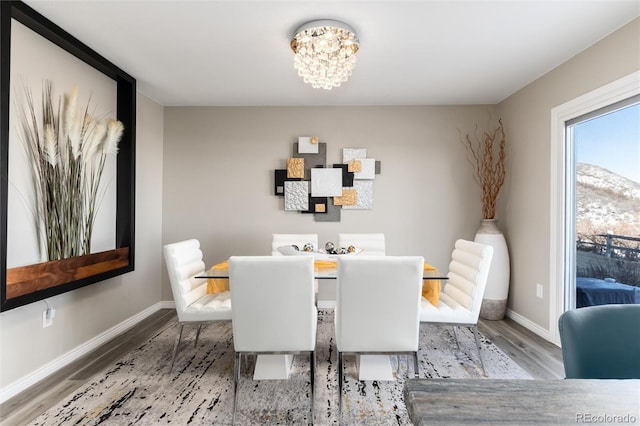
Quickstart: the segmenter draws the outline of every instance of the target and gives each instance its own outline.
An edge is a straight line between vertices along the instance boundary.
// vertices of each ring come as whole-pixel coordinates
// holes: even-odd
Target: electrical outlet
[[[48,327],[52,325],[53,319],[52,310],[48,309],[47,309],[43,311],[42,316],[42,322],[43,320],[42,327],[44,328]]]
[[[543,286],[540,284],[536,284],[536,295],[537,297],[542,299],[543,297]]]

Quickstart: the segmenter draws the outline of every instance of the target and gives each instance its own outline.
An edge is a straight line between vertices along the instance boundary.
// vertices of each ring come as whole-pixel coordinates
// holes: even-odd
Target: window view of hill
[[[576,172],[576,195],[577,207],[576,214],[577,254],[577,276],[603,279],[640,287],[640,183],[631,180],[593,164],[578,163]]]
[[[591,234],[605,234],[609,232],[616,234],[640,237],[640,183],[616,174],[596,165],[590,164],[578,163],[577,168],[577,233],[586,235]]]

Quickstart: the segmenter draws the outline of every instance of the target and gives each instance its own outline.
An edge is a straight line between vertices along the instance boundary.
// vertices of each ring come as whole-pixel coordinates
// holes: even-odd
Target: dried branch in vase
[[[494,219],[496,215],[497,202],[500,190],[504,183],[506,173],[505,164],[505,153],[506,137],[503,124],[501,119],[499,119],[497,128],[490,133],[484,130],[479,137],[477,127],[473,138],[468,134],[460,138],[467,151],[467,157],[473,168],[473,176],[475,181],[480,185],[481,191],[482,207],[483,219]]]

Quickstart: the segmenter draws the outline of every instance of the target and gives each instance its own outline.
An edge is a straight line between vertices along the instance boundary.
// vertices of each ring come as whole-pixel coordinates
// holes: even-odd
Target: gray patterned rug
[[[196,328],[187,326],[173,372],[168,372],[176,330],[177,322],[173,321],[151,339],[94,377],[71,396],[37,418],[31,425],[166,425],[230,425],[233,395],[233,344],[231,323],[215,323],[203,328],[197,348],[192,347]],[[242,370],[237,418],[238,425],[309,425],[309,372],[308,355],[295,357],[290,380],[284,381],[255,381],[251,380],[253,357],[249,357],[249,365]],[[410,425],[402,395],[402,391],[408,368],[412,375],[413,363],[404,357],[392,357],[397,381],[359,381],[355,379],[355,359],[345,355],[345,381],[343,405],[343,425]],[[483,379],[472,333],[463,327],[459,332],[460,350],[456,349],[452,328],[422,325],[419,357],[421,377]],[[337,358],[334,343],[332,311],[320,311],[319,315],[317,356],[315,424],[338,425]],[[488,378],[531,378],[528,374],[487,339],[481,335],[484,362]]]

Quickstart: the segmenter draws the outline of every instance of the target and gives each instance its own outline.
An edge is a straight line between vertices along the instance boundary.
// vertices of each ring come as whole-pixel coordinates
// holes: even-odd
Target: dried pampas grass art
[[[48,260],[58,260],[90,253],[93,228],[99,203],[105,192],[101,180],[107,157],[116,155],[124,128],[121,122],[110,118],[95,117],[89,112],[90,100],[83,109],[77,109],[77,91],[75,87],[54,105],[51,81],[46,80],[43,84],[40,115],[37,113],[32,94],[29,88],[25,86],[23,101],[18,107],[20,134],[28,155],[35,189],[35,209],[40,237],[44,240]]]

